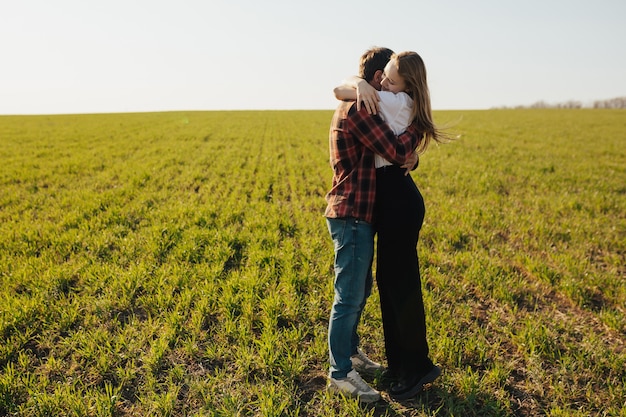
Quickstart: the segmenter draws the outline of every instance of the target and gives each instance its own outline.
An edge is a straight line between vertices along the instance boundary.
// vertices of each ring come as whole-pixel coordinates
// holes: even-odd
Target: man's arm
[[[409,173],[417,168],[419,164],[419,155],[417,152],[413,152],[409,158],[405,163],[405,164],[401,165],[401,168],[405,169],[405,176],[409,174]]]
[[[411,124],[406,131],[397,137],[388,125],[378,116],[368,114],[363,108],[359,111],[352,110],[348,119],[353,125],[349,128],[354,136],[370,150],[391,162],[396,163],[401,165],[406,163],[411,156],[421,137],[415,125]]]

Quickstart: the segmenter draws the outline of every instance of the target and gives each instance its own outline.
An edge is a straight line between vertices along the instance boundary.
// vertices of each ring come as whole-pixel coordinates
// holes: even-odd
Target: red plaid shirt
[[[376,172],[374,155],[379,154],[392,163],[403,164],[415,149],[421,136],[412,124],[404,133],[397,137],[386,123],[378,116],[369,115],[364,106],[357,113],[355,103],[348,101],[340,104],[334,114],[331,125],[329,138],[330,152],[330,162],[333,172],[332,188],[326,196],[327,206],[324,216],[331,218],[353,217],[373,224],[376,183]]]

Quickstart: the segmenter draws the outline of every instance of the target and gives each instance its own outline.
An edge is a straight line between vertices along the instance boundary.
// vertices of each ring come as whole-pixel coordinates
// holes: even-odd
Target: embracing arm
[[[360,110],[362,104],[364,104],[369,114],[376,114],[380,110],[378,102],[379,98],[377,90],[361,77],[353,76],[345,80],[342,85],[338,86],[334,90],[335,97],[340,100],[357,100],[357,110]]]
[[[416,125],[411,124],[402,135],[396,136],[389,126],[378,116],[372,116],[362,109],[361,111],[352,110],[354,112],[348,120],[352,124],[349,128],[361,143],[375,153],[393,163],[401,165],[409,163],[413,153],[421,137]]]
[[[345,85],[336,86],[333,91],[335,96],[338,100],[342,100],[355,101],[357,98],[357,93],[355,88]]]
[[[401,168],[405,169],[405,176],[409,174],[409,173],[417,168],[419,164],[419,154],[415,151],[414,151],[409,158],[405,163],[405,164],[401,165]]]

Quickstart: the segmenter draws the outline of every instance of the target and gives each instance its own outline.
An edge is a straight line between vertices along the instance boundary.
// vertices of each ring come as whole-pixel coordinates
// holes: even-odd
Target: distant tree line
[[[590,106],[584,106],[582,102],[573,100],[561,103],[551,104],[542,100],[528,106],[517,106],[514,108],[532,108],[537,109],[552,108],[575,109],[586,107],[590,107],[596,109],[626,109],[626,97],[618,97],[610,99],[594,101]],[[507,108],[506,106],[501,108]]]
[[[626,108],[626,97],[612,98],[614,99],[595,101],[592,108],[603,108],[618,109],[622,109]]]
[[[532,108],[557,108],[574,109],[583,108],[582,102],[578,101],[571,100],[563,103],[551,104],[544,101],[540,101],[533,104],[528,107]]]

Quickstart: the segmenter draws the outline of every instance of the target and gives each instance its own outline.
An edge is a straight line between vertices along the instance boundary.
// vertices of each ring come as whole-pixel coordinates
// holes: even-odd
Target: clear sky
[[[427,64],[433,109],[483,109],[502,106],[529,105],[541,100],[552,104],[573,100],[585,102],[626,96],[626,0],[360,0],[98,0],[0,0],[0,114],[46,114],[186,110],[275,109],[333,109],[336,103],[331,90],[344,78],[357,72],[359,55],[371,46],[386,46],[396,51],[411,50],[418,52]]]

